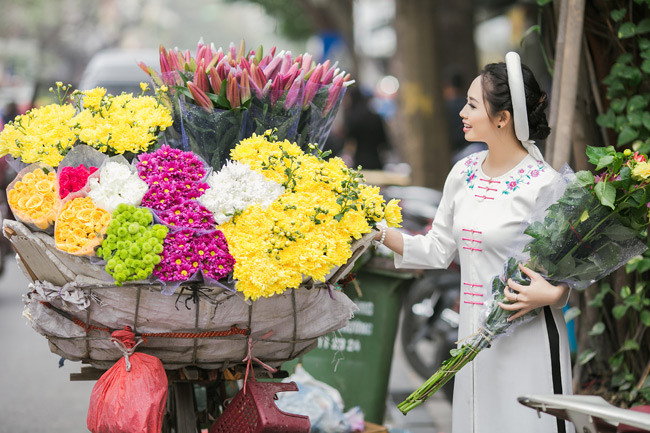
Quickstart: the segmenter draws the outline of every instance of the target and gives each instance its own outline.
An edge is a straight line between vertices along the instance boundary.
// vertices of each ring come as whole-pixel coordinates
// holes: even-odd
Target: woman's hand
[[[549,305],[557,305],[566,295],[569,288],[563,285],[554,286],[548,282],[538,273],[524,266],[520,262],[519,269],[531,279],[530,285],[522,285],[515,282],[511,279],[508,280],[504,293],[507,299],[513,302],[512,304],[507,304],[500,302],[497,304],[503,309],[517,312],[509,317],[508,321],[514,320],[522,316],[535,309]]]

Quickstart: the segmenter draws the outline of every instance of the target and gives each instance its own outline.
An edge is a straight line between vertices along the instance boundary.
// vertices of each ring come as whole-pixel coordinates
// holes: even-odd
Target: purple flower
[[[213,214],[207,209],[199,203],[193,200],[189,200],[181,204],[173,206],[167,210],[158,213],[158,217],[165,223],[169,225],[181,228],[206,229],[206,230],[213,229],[216,225]]]
[[[203,195],[209,187],[206,183],[200,182],[184,182],[162,181],[156,184],[152,184],[142,200],[142,206],[161,211],[165,211],[170,209],[175,206],[181,205],[187,201],[195,199]]]
[[[191,152],[184,152],[179,149],[172,148],[167,145],[163,145],[160,149],[152,153],[142,154],[138,156],[139,161],[137,164],[138,174],[147,184],[152,185],[154,181],[167,180],[190,181],[200,181],[205,177],[206,171],[205,165],[196,155]]]
[[[538,170],[534,170],[531,172],[531,176],[534,177],[538,177],[539,173],[539,171]]]

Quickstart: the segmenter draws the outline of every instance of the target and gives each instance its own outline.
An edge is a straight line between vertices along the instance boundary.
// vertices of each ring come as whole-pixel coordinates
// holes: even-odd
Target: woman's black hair
[[[484,100],[488,108],[488,114],[492,117],[505,110],[513,113],[511,97],[506,66],[504,62],[487,64],[480,73]],[[545,112],[548,102],[546,93],[541,90],[532,72],[527,66],[522,64],[522,70],[526,99],[526,107],[528,116],[529,132],[529,140],[544,140],[550,133],[550,129]]]

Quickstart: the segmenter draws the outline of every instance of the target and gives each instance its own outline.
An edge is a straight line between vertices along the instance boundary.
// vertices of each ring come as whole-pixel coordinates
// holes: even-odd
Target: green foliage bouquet
[[[530,218],[524,225],[522,241],[516,242],[512,254],[506,261],[503,274],[492,278],[492,299],[486,303],[485,319],[478,333],[450,352],[451,356],[424,384],[397,406],[405,414],[438,390],[462,368],[471,361],[496,338],[512,331],[511,326],[527,321],[540,312],[539,308],[514,321],[508,321],[510,312],[499,307],[498,302],[511,303],[503,293],[509,278],[520,284],[529,284],[529,278],[520,272],[518,263],[522,262],[527,267],[541,274],[553,285],[565,284],[572,288],[581,289],[604,277],[647,249],[643,240],[647,236],[650,172],[650,165],[645,155],[629,151],[616,152],[614,147],[601,148],[589,147],[587,151],[590,162],[596,166],[597,176],[587,170],[572,174],[568,168],[562,176],[565,186],[558,199],[546,208],[534,209]]]

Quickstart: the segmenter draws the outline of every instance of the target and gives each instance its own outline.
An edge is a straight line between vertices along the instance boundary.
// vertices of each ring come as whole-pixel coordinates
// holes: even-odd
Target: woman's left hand
[[[497,305],[506,310],[516,312],[509,317],[508,321],[514,320],[537,308],[543,307],[549,305],[557,305],[569,289],[565,286],[554,286],[545,280],[543,276],[536,272],[524,266],[520,263],[519,269],[531,279],[530,285],[522,285],[515,282],[511,279],[508,280],[504,293],[507,299],[514,303],[508,304],[500,302]]]

